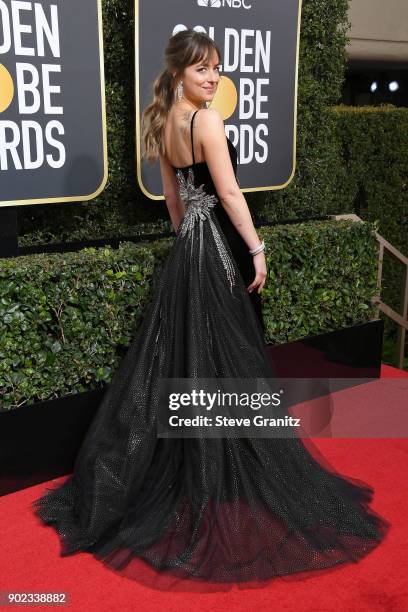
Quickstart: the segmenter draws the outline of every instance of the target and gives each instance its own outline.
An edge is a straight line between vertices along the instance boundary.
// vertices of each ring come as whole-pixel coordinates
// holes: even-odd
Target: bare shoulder
[[[197,114],[196,120],[199,119],[196,125],[197,131],[202,140],[205,140],[214,136],[221,136],[225,134],[223,118],[218,110],[214,108],[205,108],[200,110]]]
[[[224,125],[222,117],[219,111],[215,108],[204,108],[199,111],[198,115],[199,119],[200,125],[211,128],[216,128]]]

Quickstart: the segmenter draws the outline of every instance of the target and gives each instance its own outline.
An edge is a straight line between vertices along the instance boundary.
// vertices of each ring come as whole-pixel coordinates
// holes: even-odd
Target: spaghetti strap
[[[197,113],[199,109],[197,109],[193,114],[191,121],[190,127],[191,137],[192,154],[193,160],[193,164],[195,164],[194,148],[193,139],[193,122],[194,118]]]

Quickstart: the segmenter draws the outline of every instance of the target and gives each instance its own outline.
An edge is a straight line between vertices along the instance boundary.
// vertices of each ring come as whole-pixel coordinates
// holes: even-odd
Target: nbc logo
[[[220,7],[221,5],[221,0],[197,0],[198,5],[208,7],[208,6],[215,7]]]
[[[250,9],[252,5],[247,4],[245,0],[197,0],[198,6],[207,7],[215,7],[217,8],[222,7],[237,8],[241,8]]]

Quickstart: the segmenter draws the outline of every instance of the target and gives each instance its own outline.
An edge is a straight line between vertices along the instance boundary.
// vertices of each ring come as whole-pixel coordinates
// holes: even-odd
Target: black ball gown
[[[183,583],[217,583],[218,587],[231,583],[260,584],[269,579],[329,568],[347,562],[358,562],[383,540],[391,524],[368,507],[374,490],[364,482],[338,474],[317,452],[312,454],[300,438],[161,438],[157,436],[158,387],[160,378],[272,378],[276,375],[264,343],[258,298],[250,296],[246,288],[254,277],[253,262],[246,245],[221,206],[206,162],[195,163],[193,155],[193,165],[175,169],[186,212],[136,332],[101,401],[76,458],[74,470],[64,483],[47,489],[43,496],[33,502],[33,511],[45,523],[53,526],[61,538],[61,557],[86,550],[115,572],[140,581],[143,566],[157,578],[186,579]],[[227,138],[234,172],[237,168],[237,150]]]

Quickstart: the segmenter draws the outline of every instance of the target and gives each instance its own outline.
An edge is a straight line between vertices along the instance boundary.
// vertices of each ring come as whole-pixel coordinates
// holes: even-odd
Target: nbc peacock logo
[[[238,8],[251,9],[252,5],[247,4],[247,0],[197,0],[197,5],[203,7],[212,7],[216,8],[223,7],[234,8]]]
[[[198,6],[211,7],[221,7],[221,0],[197,0],[197,2]]]

